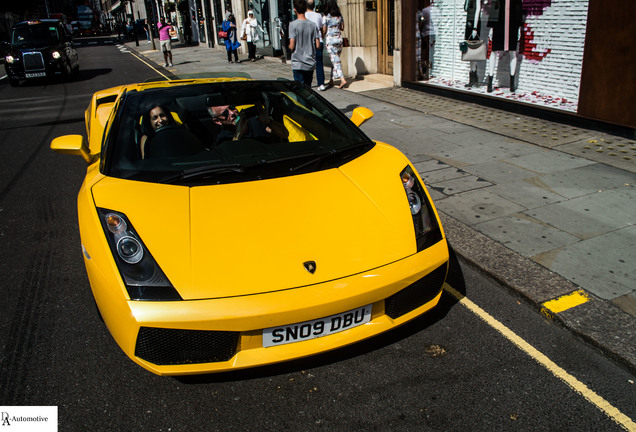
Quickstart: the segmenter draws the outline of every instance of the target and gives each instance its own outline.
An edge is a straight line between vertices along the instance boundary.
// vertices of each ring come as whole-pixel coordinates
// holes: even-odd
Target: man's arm
[[[295,48],[296,33],[296,29],[294,25],[290,24],[289,29],[289,48],[291,52],[293,52]]]

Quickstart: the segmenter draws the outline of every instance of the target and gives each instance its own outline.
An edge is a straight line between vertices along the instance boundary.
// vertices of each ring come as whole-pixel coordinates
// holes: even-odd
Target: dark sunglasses
[[[216,116],[216,118],[220,118],[222,117],[228,119],[231,113],[232,112],[237,111],[236,107],[231,105],[229,105],[227,109],[223,111],[220,115]]]

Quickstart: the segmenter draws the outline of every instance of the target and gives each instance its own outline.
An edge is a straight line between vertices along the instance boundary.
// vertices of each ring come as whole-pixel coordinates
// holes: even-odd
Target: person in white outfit
[[[256,47],[255,43],[260,39],[258,34],[258,30],[263,31],[255,17],[253,11],[249,9],[248,13],[248,17],[243,21],[241,28],[241,39],[246,41],[248,46],[248,59],[254,62],[256,59]]]

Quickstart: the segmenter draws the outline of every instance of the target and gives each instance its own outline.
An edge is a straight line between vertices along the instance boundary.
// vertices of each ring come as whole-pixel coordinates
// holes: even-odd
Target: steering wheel
[[[149,138],[145,148],[146,157],[159,158],[169,158],[189,156],[202,150],[203,146],[199,139],[188,129],[182,126],[173,124],[163,126],[156,130],[153,136]]]

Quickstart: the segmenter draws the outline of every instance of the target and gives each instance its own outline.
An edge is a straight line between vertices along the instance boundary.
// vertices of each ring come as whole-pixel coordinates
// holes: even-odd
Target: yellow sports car
[[[424,313],[438,304],[448,269],[449,249],[438,216],[423,182],[407,158],[392,146],[371,140],[357,127],[374,114],[366,108],[356,108],[350,119],[311,89],[292,81],[256,81],[238,78],[210,78],[125,85],[95,93],[85,114],[87,135],[67,135],[52,140],[51,148],[57,152],[81,155],[89,165],[78,198],[78,216],[84,259],[94,298],[104,322],[119,346],[134,362],[159,375],[201,374],[271,364],[332,350],[386,332]]]

